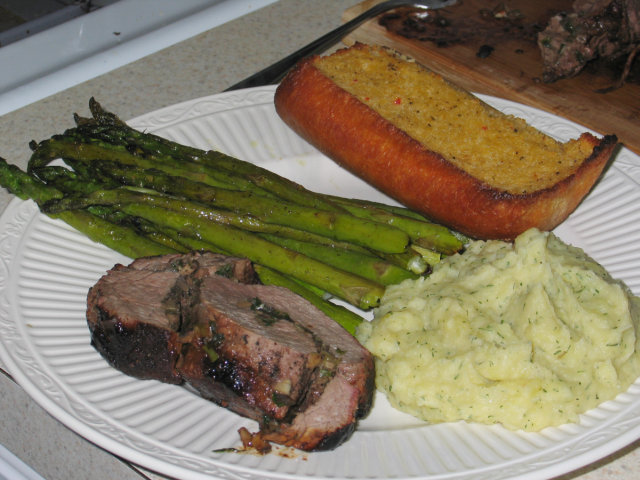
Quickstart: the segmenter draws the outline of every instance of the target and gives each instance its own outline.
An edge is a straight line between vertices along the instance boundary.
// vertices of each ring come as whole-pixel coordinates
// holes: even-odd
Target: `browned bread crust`
[[[511,193],[475,178],[437,152],[433,151],[385,119],[369,106],[337,85],[314,65],[317,56],[303,61],[285,78],[276,91],[275,104],[278,114],[296,132],[333,160],[401,203],[437,221],[474,238],[510,240],[531,227],[549,231],[562,222],[574,210],[598,179],[618,143],[615,135],[608,135],[600,139],[586,132],[578,139],[592,146],[592,152],[579,166],[575,172],[549,187],[525,193]]]

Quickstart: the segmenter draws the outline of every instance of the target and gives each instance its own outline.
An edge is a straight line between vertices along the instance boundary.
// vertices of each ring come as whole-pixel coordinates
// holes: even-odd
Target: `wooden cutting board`
[[[576,122],[600,134],[615,134],[630,149],[640,155],[640,85],[628,84],[607,93],[598,93],[597,90],[611,86],[615,80],[608,74],[597,74],[584,71],[574,78],[559,80],[553,83],[542,83],[542,63],[539,50],[535,43],[521,39],[504,39],[494,42],[492,53],[483,59],[476,54],[486,42],[474,41],[440,48],[432,42],[415,40],[391,33],[374,19],[364,24],[343,40],[348,45],[356,41],[387,46],[413,57],[432,70],[471,91],[504,98],[541,109]],[[511,8],[538,9],[543,12],[558,8],[559,0],[494,0],[459,0],[459,3],[442,12],[446,15],[456,15],[456,9],[475,12],[505,4]],[[367,0],[345,11],[342,20],[347,21],[369,8],[380,0]]]

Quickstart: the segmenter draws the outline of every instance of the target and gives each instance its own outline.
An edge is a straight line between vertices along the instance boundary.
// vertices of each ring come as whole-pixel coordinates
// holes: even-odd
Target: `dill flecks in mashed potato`
[[[462,420],[489,424],[500,423],[508,428],[535,431],[550,426],[577,421],[580,414],[627,389],[640,374],[640,303],[624,285],[612,279],[608,273],[579,249],[566,245],[553,235],[533,229],[520,235],[513,244],[497,241],[473,241],[465,253],[447,258],[436,266],[431,276],[389,287],[372,322],[363,322],[357,333],[359,340],[376,356],[376,387],[385,393],[394,407],[432,423]]]

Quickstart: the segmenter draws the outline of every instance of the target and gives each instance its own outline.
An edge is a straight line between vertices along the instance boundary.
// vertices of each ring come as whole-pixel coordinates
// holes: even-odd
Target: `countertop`
[[[354,0],[329,0],[317,1],[281,0],[260,10],[219,26],[182,42],[0,117],[0,154],[10,162],[24,168],[29,155],[28,142],[33,139],[43,139],[74,125],[72,114],[86,112],[89,98],[94,95],[108,109],[127,119],[169,105],[218,92],[300,47],[338,25],[343,11],[358,2]],[[0,370],[0,443],[48,480],[93,479],[161,479],[165,477],[130,464],[91,444],[61,424],[42,409],[4,372]],[[562,477],[563,480],[578,478],[582,480],[632,480],[640,477],[640,441],[610,456]],[[11,197],[3,189],[0,193],[0,211],[4,210]]]

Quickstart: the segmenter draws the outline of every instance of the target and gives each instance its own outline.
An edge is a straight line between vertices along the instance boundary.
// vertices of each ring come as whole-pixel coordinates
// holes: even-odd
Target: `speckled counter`
[[[269,64],[338,25],[342,11],[358,2],[354,0],[282,0],[254,13],[247,15],[111,72],[0,117],[0,154],[10,162],[25,168],[29,153],[28,142],[33,139],[42,140],[73,125],[72,113],[86,114],[89,97],[94,96],[107,108],[125,119],[176,103],[222,91],[230,85]],[[64,426],[44,411],[6,374],[0,372],[0,443],[28,464],[47,480],[166,478],[132,465],[91,444]],[[636,443],[613,455],[561,478],[565,479],[604,480],[628,480],[640,478],[640,443]],[[4,209],[10,197],[3,189],[0,193],[0,212]]]

